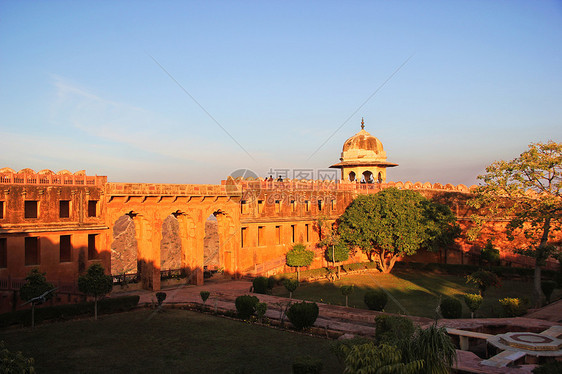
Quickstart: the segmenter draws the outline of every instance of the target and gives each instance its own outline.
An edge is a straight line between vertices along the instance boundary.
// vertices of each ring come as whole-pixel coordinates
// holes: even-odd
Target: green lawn
[[[410,315],[434,318],[440,295],[455,297],[462,301],[461,294],[466,293],[477,293],[476,289],[466,284],[465,277],[425,271],[395,269],[389,274],[385,274],[373,272],[343,275],[341,279],[333,283],[326,281],[310,283],[302,283],[293,294],[293,298],[321,302],[336,305],[345,305],[345,297],[340,294],[339,286],[355,284],[355,291],[349,298],[349,306],[359,308],[366,308],[363,299],[365,292],[370,289],[380,287],[386,289],[395,300],[390,298],[384,311],[404,314],[404,310]],[[506,297],[516,297],[532,299],[532,281],[501,280],[501,288],[491,288],[486,292],[482,306],[476,315],[480,317],[497,317],[501,311],[498,299]],[[273,288],[273,294],[288,297],[288,293],[283,286]],[[470,318],[470,312],[463,301],[463,317]],[[562,297],[562,290],[556,290],[553,296],[553,300]]]
[[[0,340],[4,340],[11,351],[21,350],[26,356],[35,357],[37,373],[122,373],[290,373],[294,359],[302,354],[324,359],[324,373],[341,373],[344,369],[329,351],[330,340],[253,325],[240,321],[232,320],[181,310],[167,310],[161,314],[148,310],[141,310],[132,312],[103,316],[97,322],[90,319],[40,325],[34,329],[11,329],[0,331]]]

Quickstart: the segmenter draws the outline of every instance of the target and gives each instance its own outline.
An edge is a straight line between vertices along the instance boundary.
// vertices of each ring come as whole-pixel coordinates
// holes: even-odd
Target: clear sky
[[[135,1],[0,1],[0,6],[0,167],[79,171],[83,169],[90,175],[106,175],[111,182],[218,183],[236,169],[248,168],[265,177],[269,169],[296,168],[324,169],[338,161],[344,141],[360,130],[361,117],[365,118],[366,130],[381,140],[390,161],[401,165],[388,171],[388,180],[472,184],[493,160],[514,158],[532,142],[562,139],[562,1]]]

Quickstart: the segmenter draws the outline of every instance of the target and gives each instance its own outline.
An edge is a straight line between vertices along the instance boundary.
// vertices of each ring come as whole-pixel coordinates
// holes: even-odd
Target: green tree
[[[362,250],[372,262],[374,256],[380,270],[386,273],[390,272],[399,257],[416,253],[418,249],[423,248],[430,250],[435,250],[445,245],[450,245],[458,233],[455,217],[447,206],[429,201],[420,194],[414,191],[389,188],[378,193],[358,196],[350,205],[338,221],[338,233],[345,244]]]
[[[297,289],[299,285],[299,281],[297,280],[288,279],[284,279],[283,282],[284,287],[286,288],[290,295],[290,299],[292,299],[292,293]]]
[[[471,318],[474,318],[474,314],[480,307],[484,298],[481,295],[477,294],[463,294],[463,298],[465,302],[465,303],[471,312]]]
[[[496,287],[500,287],[501,285],[498,278],[496,274],[492,272],[484,270],[479,270],[466,276],[466,283],[471,284],[479,289],[480,296],[484,296],[485,290],[492,286]]]
[[[20,298],[28,303],[31,303],[32,312],[31,315],[31,322],[32,328],[34,327],[35,305],[40,304],[53,297],[56,288],[51,283],[47,282],[45,275],[47,273],[40,273],[38,269],[36,268],[31,270],[31,271],[26,278],[26,283],[24,283],[20,289]]]
[[[488,239],[485,247],[481,251],[480,257],[480,261],[481,265],[485,264],[492,265],[500,265],[500,253],[498,249],[494,247],[492,240]]]
[[[292,249],[286,254],[286,261],[287,265],[293,267],[297,267],[297,279],[300,283],[300,267],[304,266],[308,266],[312,263],[314,256],[314,252],[307,249],[305,245],[300,243],[294,245]]]
[[[541,268],[552,253],[554,247],[548,243],[554,231],[560,230],[560,224],[562,220],[562,199],[561,195],[562,179],[562,144],[552,141],[545,143],[530,144],[528,149],[518,157],[510,161],[496,161],[486,168],[486,174],[478,176],[485,183],[479,186],[473,199],[469,201],[469,205],[477,209],[477,213],[473,217],[476,227],[471,233],[473,237],[477,236],[482,225],[487,221],[508,217],[509,221],[506,228],[508,239],[513,240],[516,233],[523,233],[527,241],[525,247],[519,249],[520,253],[536,258],[534,277],[534,290],[535,306],[541,306]]]
[[[105,275],[103,266],[99,264],[93,264],[88,269],[86,274],[78,278],[78,286],[80,291],[87,295],[94,297],[95,314],[95,318],[97,321],[97,301],[103,296],[111,292],[113,285],[112,277],[109,275]]]
[[[20,289],[20,298],[25,301],[29,301],[35,298],[39,297],[49,291],[55,288],[51,283],[47,282],[45,275],[47,273],[40,273],[38,268],[33,268],[26,278],[26,283],[24,283]],[[48,293],[42,301],[45,301],[53,297],[53,293]]]
[[[343,296],[345,296],[345,306],[348,307],[348,299],[349,295],[353,294],[354,290],[354,285],[345,285],[340,287],[340,290]]]

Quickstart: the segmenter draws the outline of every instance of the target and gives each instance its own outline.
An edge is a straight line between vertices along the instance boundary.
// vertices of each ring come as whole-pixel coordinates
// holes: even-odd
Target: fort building
[[[358,194],[371,194],[390,187],[415,190],[432,199],[448,204],[456,215],[461,228],[465,231],[471,226],[470,212],[465,203],[470,196],[470,188],[460,185],[402,182],[386,182],[386,168],[398,165],[388,162],[381,142],[364,129],[362,123],[362,129],[344,143],[340,163],[331,166],[341,169],[341,180],[291,180],[275,181],[264,179],[227,178],[218,185],[177,184],[112,183],[104,176],[89,176],[83,171],[72,173],[66,170],[55,173],[49,170],[35,171],[28,169],[17,171],[8,168],[0,169],[0,298],[12,297],[6,291],[19,289],[30,269],[39,268],[61,291],[71,293],[76,290],[77,277],[92,263],[99,263],[117,279],[137,278],[144,289],[160,290],[162,280],[177,275],[184,277],[182,281],[202,285],[205,266],[219,269],[233,275],[268,275],[286,271],[285,255],[295,243],[303,243],[316,254],[312,267],[327,266],[322,250],[316,246],[321,237],[318,221],[334,222]],[[470,253],[485,244],[486,237],[471,243],[462,237],[455,245],[438,253],[422,253],[415,255],[414,260],[465,263],[470,261]],[[496,222],[487,227],[487,235],[494,237],[499,247],[502,240],[507,243],[504,232],[505,222]],[[506,262],[518,262],[522,257],[503,250],[502,257]],[[352,261],[367,260],[360,253]]]

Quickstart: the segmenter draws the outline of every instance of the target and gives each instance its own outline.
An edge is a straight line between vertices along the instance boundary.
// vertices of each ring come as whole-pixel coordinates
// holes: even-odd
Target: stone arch
[[[361,182],[370,183],[374,183],[373,174],[371,171],[367,170],[362,173],[362,178]]]
[[[378,172],[377,181],[379,184],[383,182],[384,180],[382,172],[378,171],[380,172]]]
[[[348,178],[350,182],[355,182],[356,180],[356,173],[353,171],[352,171],[348,174]]]
[[[173,212],[165,218],[162,223],[162,239],[160,245],[160,271],[178,269],[182,268],[182,250],[179,226],[179,222]]]
[[[413,185],[411,181],[408,181],[404,183],[404,188],[407,189],[412,189],[413,187]]]
[[[127,274],[138,273],[138,247],[135,226],[133,219],[130,214],[124,214],[113,220],[111,248],[111,274],[124,276]]]

